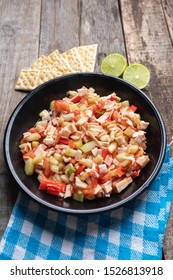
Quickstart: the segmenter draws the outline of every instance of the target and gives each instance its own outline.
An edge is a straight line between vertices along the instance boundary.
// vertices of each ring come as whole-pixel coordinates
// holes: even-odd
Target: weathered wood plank
[[[42,4],[41,28],[39,54],[48,54],[57,49],[61,52],[65,51],[71,48],[79,45],[79,36],[80,16],[79,1],[75,0],[57,0],[59,1],[53,0],[42,0]]]
[[[1,36],[0,51],[1,54],[0,59],[0,122],[1,123],[0,130],[0,167],[1,165],[0,178],[0,236],[1,236],[5,228],[11,213],[12,207],[16,197],[17,191],[16,187],[13,181],[9,176],[7,169],[4,162],[3,153],[3,138],[6,125],[11,113],[20,100],[24,97],[24,93],[14,91],[15,82],[21,68],[27,68],[37,58],[38,54],[39,31],[40,27],[40,9],[41,1],[30,0],[26,1],[21,0],[15,1],[5,0],[7,1],[0,1],[0,38]]]
[[[100,65],[103,58],[107,54],[115,52],[119,52],[125,55],[125,48],[124,43],[123,32],[121,22],[121,18],[119,10],[119,6],[118,1],[110,0],[111,1],[104,0],[96,1],[98,0],[88,1],[80,1],[80,8],[81,12],[80,13],[81,17],[80,38],[80,45],[96,43],[98,44],[98,59],[95,70],[100,72]]]
[[[128,57],[129,62],[140,62],[148,66],[151,72],[151,80],[149,85],[145,91],[155,104],[161,113],[167,129],[167,136],[168,144],[171,140],[173,135],[173,127],[170,123],[171,116],[173,115],[173,97],[172,93],[173,77],[173,54],[171,41],[163,10],[159,0],[138,1],[132,0],[121,0],[122,20],[123,20],[124,32]],[[173,220],[173,209],[172,209],[167,229],[168,229],[165,236],[164,251],[165,258],[169,259],[173,259],[173,234],[171,225]]]
[[[165,14],[165,17],[167,22],[167,26],[169,31],[172,42],[173,45],[173,1],[171,0],[162,0],[163,9]]]

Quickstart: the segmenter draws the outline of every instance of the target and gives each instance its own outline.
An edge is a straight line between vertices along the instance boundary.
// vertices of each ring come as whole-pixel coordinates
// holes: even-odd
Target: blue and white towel
[[[89,260],[87,259],[102,260],[114,259],[123,260],[158,260],[162,258],[162,248],[164,235],[170,209],[173,191],[173,158],[170,158],[170,146],[168,146],[163,165],[159,174],[153,183],[144,193],[134,200],[123,207],[107,213],[90,216],[82,216],[78,217],[54,212],[45,208],[30,200],[26,194],[20,193],[17,201],[15,205],[6,230],[2,238],[0,245],[0,260],[33,260],[37,259],[44,260]]]

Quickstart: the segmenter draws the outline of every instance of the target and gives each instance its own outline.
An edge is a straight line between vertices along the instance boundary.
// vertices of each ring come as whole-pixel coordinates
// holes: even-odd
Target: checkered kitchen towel
[[[25,194],[21,193],[15,205],[8,225],[0,244],[0,259],[27,260],[40,259],[49,260],[92,259],[103,260],[108,259],[131,260],[159,260],[162,256],[162,246],[165,229],[167,223],[173,191],[173,158],[170,159],[170,146],[168,146],[164,162],[160,173],[150,187],[139,197],[130,203],[119,209],[108,213],[100,214],[93,216],[84,216],[78,217],[54,212],[45,208],[30,200]]]

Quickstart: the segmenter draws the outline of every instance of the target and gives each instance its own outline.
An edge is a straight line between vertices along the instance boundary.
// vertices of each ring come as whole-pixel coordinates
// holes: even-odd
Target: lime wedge
[[[133,84],[140,89],[141,89],[145,88],[148,84],[150,79],[150,73],[148,69],[144,65],[136,63],[132,63],[134,64],[130,64],[125,70],[123,74],[123,79],[128,81],[129,82]]]
[[[108,55],[103,59],[103,60],[101,64],[101,72],[105,74],[116,76],[118,77],[121,76],[125,69],[127,65],[127,63],[126,58],[122,55],[118,53],[113,53]]]

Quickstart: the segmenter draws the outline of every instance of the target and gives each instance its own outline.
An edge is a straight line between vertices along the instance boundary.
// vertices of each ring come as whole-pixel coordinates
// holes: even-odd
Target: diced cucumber
[[[82,202],[84,201],[84,195],[82,194],[74,193],[73,195],[73,199],[77,201]]]
[[[90,168],[92,167],[93,161],[91,159],[83,158],[80,160],[79,161],[85,165]]]
[[[72,166],[72,167],[68,169],[67,174],[70,178],[70,175],[76,171],[76,168]]]
[[[89,152],[96,147],[96,145],[95,141],[91,141],[89,142],[88,142],[81,147],[81,150],[85,153]]]
[[[53,107],[55,103],[54,99],[53,101],[50,102],[50,106],[49,109],[50,107],[50,111]]]
[[[20,150],[21,149],[24,149],[27,145],[27,143],[23,143],[19,145]]]
[[[74,157],[76,153],[76,150],[69,148],[68,147],[65,151],[65,155],[70,157]]]
[[[116,149],[117,147],[117,143],[116,142],[112,142],[108,147],[108,151],[111,153],[113,153]]]
[[[59,171],[60,171],[65,167],[65,163],[63,162],[59,162],[58,167],[59,167]]]
[[[29,176],[33,175],[34,171],[34,167],[35,167],[33,159],[29,158],[29,159],[25,161],[25,165],[24,169],[27,176]]]
[[[62,162],[63,160],[60,154],[56,153],[55,152],[54,157],[58,162]]]
[[[128,136],[129,137],[131,137],[135,131],[130,127],[129,127],[124,130],[124,134]]]
[[[57,173],[59,172],[59,167],[57,165],[51,164],[50,167],[51,171]]]
[[[39,145],[39,141],[32,141],[32,148],[34,148],[38,146]]]
[[[49,160],[51,164],[55,165],[59,165],[57,164],[59,163],[57,159],[54,158],[56,157],[50,156]]]
[[[78,150],[79,149],[83,146],[83,143],[81,139],[74,141],[75,146]]]
[[[33,160],[33,161],[35,165],[40,163],[43,159],[42,157],[35,157]]]
[[[39,140],[41,137],[39,133],[32,133],[32,134],[28,136],[25,138],[27,142],[28,140],[30,142]]]

